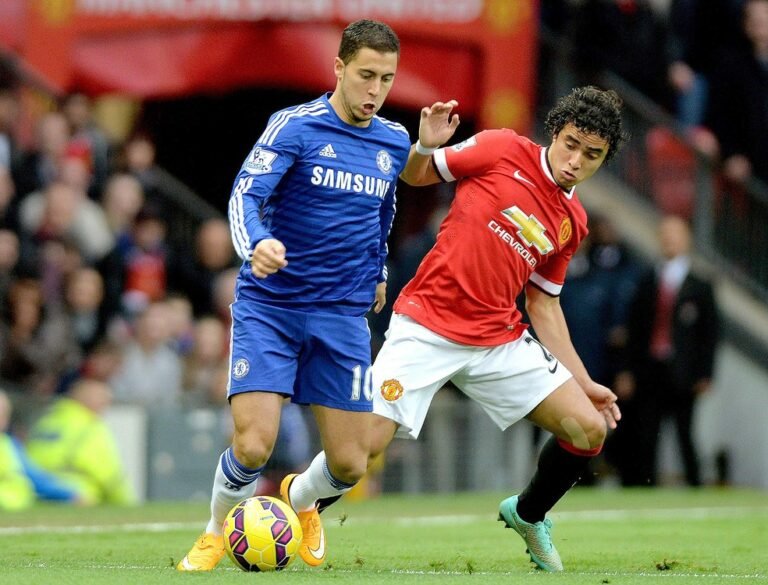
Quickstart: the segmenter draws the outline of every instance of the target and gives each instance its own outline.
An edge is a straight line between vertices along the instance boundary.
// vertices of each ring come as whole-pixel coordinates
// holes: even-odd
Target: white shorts
[[[394,421],[400,425],[396,436],[414,439],[418,437],[434,395],[450,380],[466,395],[477,402],[497,425],[503,430],[524,417],[556,389],[572,377],[571,373],[526,331],[519,339],[499,346],[485,347],[463,345],[436,334],[405,315],[393,314],[385,341],[372,367],[373,412]]]

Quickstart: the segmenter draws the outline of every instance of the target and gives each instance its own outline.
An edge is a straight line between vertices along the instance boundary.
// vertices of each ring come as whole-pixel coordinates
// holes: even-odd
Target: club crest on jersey
[[[241,358],[236,361],[233,366],[232,374],[235,379],[242,379],[248,374],[250,367],[248,360]]]
[[[377,165],[380,171],[385,174],[389,174],[391,170],[392,166],[392,160],[388,152],[384,150],[382,150],[377,153],[376,160]]]
[[[474,136],[452,146],[451,145],[451,149],[458,152],[468,147],[474,146],[477,144]]]
[[[272,164],[277,157],[276,153],[264,149],[260,147],[256,147],[250,153],[243,166],[244,169],[251,174],[265,174],[271,172],[272,168]]]
[[[565,217],[561,222],[559,230],[559,243],[562,245],[569,241],[572,236],[572,225],[571,221],[569,217]]]
[[[403,393],[403,386],[397,379],[390,379],[383,382],[380,389],[381,395],[384,399],[392,403],[402,397]]]

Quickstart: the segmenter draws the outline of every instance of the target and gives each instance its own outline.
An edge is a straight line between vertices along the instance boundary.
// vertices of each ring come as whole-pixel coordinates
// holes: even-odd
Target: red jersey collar
[[[563,189],[555,180],[547,158],[548,147],[541,147],[540,152],[540,162],[542,170],[552,183],[559,188],[568,200],[571,200],[575,191],[575,186],[568,190]]]

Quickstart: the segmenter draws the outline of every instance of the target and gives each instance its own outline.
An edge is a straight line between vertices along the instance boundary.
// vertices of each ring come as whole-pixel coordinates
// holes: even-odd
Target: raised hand
[[[422,108],[420,117],[419,136],[419,141],[423,147],[428,148],[438,147],[446,143],[453,135],[460,122],[458,113],[451,115],[451,111],[458,106],[457,100],[450,100],[446,102],[436,102],[431,106]]]

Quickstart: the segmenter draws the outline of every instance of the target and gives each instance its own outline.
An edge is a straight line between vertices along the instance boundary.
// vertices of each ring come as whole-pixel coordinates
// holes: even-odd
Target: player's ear
[[[335,56],[334,65],[334,72],[337,79],[339,82],[342,79],[345,67],[345,64],[341,58]]]

